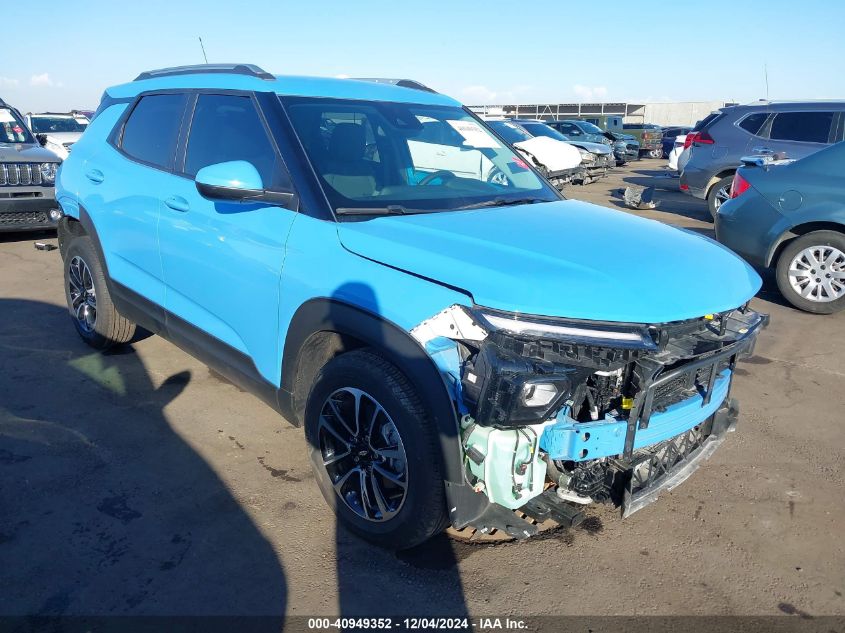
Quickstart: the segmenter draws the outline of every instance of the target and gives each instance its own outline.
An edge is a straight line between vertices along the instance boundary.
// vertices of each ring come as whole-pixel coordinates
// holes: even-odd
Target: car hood
[[[581,148],[593,153],[601,155],[602,154],[610,154],[612,150],[609,145],[577,140],[569,140],[568,142],[573,145]]]
[[[386,216],[358,222],[343,222],[338,225],[339,238],[347,250],[371,260],[466,291],[478,305],[514,312],[579,319],[635,323],[658,323],[688,319],[736,308],[751,298],[762,285],[759,277],[749,265],[719,243],[693,233],[608,208],[572,200],[558,202],[403,216]]]
[[[0,143],[0,161],[5,162],[57,162],[58,160],[55,154],[37,144],[14,144]]]
[[[577,168],[581,162],[581,154],[575,147],[565,142],[548,137],[539,136],[515,143],[515,147],[531,155],[551,172]]]
[[[53,140],[62,145],[66,143],[74,143],[80,139],[83,133],[79,132],[52,132],[47,134],[48,139]]]

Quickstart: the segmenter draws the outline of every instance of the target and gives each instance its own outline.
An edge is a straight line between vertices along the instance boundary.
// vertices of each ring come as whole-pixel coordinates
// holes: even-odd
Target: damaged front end
[[[735,362],[752,353],[758,332],[768,324],[768,317],[746,307],[687,321],[653,325],[631,325],[528,317],[488,309],[453,306],[419,325],[412,333],[426,347],[450,386],[461,420],[461,439],[466,481],[476,493],[486,495],[491,505],[479,516],[463,516],[459,509],[451,514],[454,528],[500,529],[515,537],[533,535],[537,527],[514,516],[514,510],[537,521],[551,518],[562,524],[577,522],[578,506],[594,502],[614,503],[626,517],[684,481],[714,450],[736,423],[737,404],[729,397]]]

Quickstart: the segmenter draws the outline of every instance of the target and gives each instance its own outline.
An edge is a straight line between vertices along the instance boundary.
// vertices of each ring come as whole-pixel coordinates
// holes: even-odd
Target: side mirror
[[[47,134],[43,133],[37,133],[35,136],[37,141],[42,147],[46,146],[48,139]]]
[[[247,161],[228,161],[207,166],[199,170],[195,177],[196,188],[200,194],[207,199],[240,202],[264,202],[284,206],[292,204],[295,195],[291,192],[266,191],[261,176],[255,167]]]

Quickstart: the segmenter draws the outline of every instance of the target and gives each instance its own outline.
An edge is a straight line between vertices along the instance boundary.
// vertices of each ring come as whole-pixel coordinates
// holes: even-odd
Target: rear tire
[[[64,282],[67,305],[74,325],[81,338],[90,346],[99,350],[105,350],[113,346],[130,341],[134,335],[136,325],[120,315],[114,306],[106,283],[104,270],[91,240],[87,235],[77,235],[72,238],[64,254]]]
[[[305,431],[315,478],[326,501],[333,509],[339,521],[362,538],[389,549],[405,549],[416,545],[443,531],[447,524],[444,484],[441,473],[438,436],[412,384],[398,368],[371,350],[355,350],[334,358],[320,370],[309,395],[305,411]]]
[[[779,256],[776,268],[776,280],[779,288],[785,299],[796,308],[815,314],[830,314],[845,309],[845,234],[834,231],[815,231],[796,238],[789,243]],[[802,296],[802,292],[807,292],[806,296]]]
[[[734,176],[731,174],[722,178],[709,189],[707,196],[707,203],[710,214],[715,219],[718,210],[723,202],[729,199],[731,186]]]

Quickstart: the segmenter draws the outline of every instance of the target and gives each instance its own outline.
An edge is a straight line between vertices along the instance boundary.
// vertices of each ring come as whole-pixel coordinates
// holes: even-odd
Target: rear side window
[[[760,129],[765,122],[769,115],[767,112],[757,112],[749,115],[739,122],[739,127],[753,135],[757,135],[759,133]]]
[[[809,111],[807,112],[784,112],[776,114],[771,125],[770,138],[774,140],[783,140],[822,143],[827,143],[829,138],[831,126],[834,119],[834,112]]]
[[[122,150],[132,158],[166,169],[171,168],[187,96],[183,94],[165,94],[143,96],[131,113],[124,127],[121,145]]]
[[[240,160],[250,162],[257,170],[267,188],[279,184],[275,152],[251,98],[244,96],[200,94],[198,98],[191,126],[185,161],[185,172],[193,177],[201,168],[217,163]]]
[[[698,132],[703,130],[707,127],[713,123],[722,116],[723,112],[719,111],[708,115],[703,119],[697,122],[695,126],[693,127],[692,132]]]

